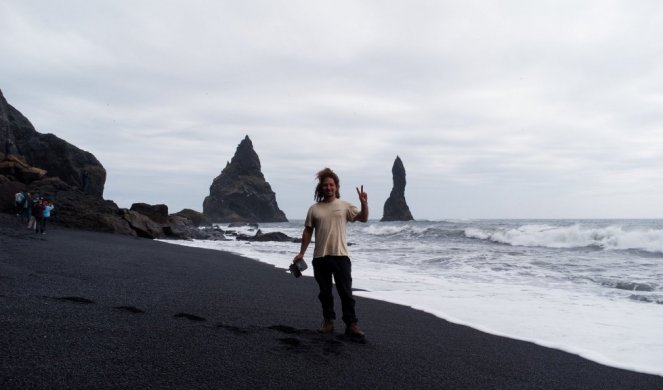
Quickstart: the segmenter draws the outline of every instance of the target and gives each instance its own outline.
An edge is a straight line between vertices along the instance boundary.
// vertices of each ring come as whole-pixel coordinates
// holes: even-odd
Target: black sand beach
[[[402,306],[357,297],[357,310],[368,341],[364,344],[345,339],[340,333],[328,336],[315,333],[321,317],[313,278],[295,278],[282,270],[231,254],[115,235],[52,228],[43,236],[16,227],[12,216],[3,215],[0,219],[0,389],[74,389],[85,388],[220,389],[237,388],[314,389],[318,388],[391,389],[663,389],[663,377],[643,374],[607,367],[570,354],[511,339],[493,336]]]

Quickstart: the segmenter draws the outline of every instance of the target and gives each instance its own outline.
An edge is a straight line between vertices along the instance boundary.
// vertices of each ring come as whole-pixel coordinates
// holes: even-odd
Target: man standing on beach
[[[357,324],[358,320],[355,313],[355,302],[352,292],[351,261],[348,256],[346,226],[347,222],[368,222],[368,207],[367,194],[363,189],[363,184],[357,191],[361,205],[361,209],[346,201],[340,200],[339,185],[339,178],[331,169],[326,168],[317,173],[318,182],[315,192],[316,203],[309,208],[305,222],[300,252],[294,258],[293,263],[303,259],[307,248],[315,232],[315,245],[313,259],[314,276],[321,290],[318,296],[322,306],[324,320],[320,329],[320,333],[330,333],[334,331],[334,321],[336,317],[332,292],[332,277],[336,284],[337,291],[341,300],[343,316],[342,318],[346,325],[345,335],[356,337],[363,337],[364,333]]]

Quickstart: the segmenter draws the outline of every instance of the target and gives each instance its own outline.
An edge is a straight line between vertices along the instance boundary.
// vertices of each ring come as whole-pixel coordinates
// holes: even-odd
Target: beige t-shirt
[[[326,256],[348,256],[346,225],[348,221],[354,222],[354,218],[361,212],[358,208],[352,204],[346,201],[336,199],[331,202],[321,202],[314,204],[309,208],[304,226],[314,228],[315,232],[315,241],[314,258]]]

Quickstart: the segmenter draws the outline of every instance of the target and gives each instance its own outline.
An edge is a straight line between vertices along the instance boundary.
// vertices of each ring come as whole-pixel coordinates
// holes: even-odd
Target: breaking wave
[[[373,224],[364,229],[365,232],[370,235],[381,236],[387,236],[403,234],[420,234],[424,233],[427,229],[426,228],[416,227],[409,225],[377,225]]]
[[[561,248],[597,248],[607,250],[636,250],[659,254],[663,254],[663,229],[653,229],[627,230],[620,226],[594,227],[587,227],[580,224],[575,224],[570,226],[526,225],[515,228],[507,228],[490,230],[478,228],[465,228],[464,235],[469,238],[488,240],[499,243],[515,246]]]
[[[426,226],[417,226],[410,224],[400,224],[396,225],[390,224],[373,224],[361,230],[366,234],[370,236],[380,237],[392,239],[423,240],[439,239],[447,237],[464,237],[464,230],[455,226],[442,226],[438,225]]]

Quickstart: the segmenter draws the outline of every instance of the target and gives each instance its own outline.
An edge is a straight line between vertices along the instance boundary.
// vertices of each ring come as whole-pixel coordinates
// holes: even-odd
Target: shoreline
[[[124,236],[49,227],[43,237],[8,225],[10,218],[0,218],[0,263],[2,311],[0,345],[5,353],[1,359],[0,382],[1,388],[148,388],[350,388],[543,388],[614,389],[663,387],[663,377],[608,367],[565,352],[486,333],[461,325],[453,324],[431,314],[405,306],[356,296],[361,325],[368,335],[365,345],[345,339],[340,333],[326,337],[315,332],[321,320],[315,282],[312,278],[294,278],[283,270],[235,254]]]
[[[604,365],[652,375],[663,376],[663,372],[656,362],[661,349],[646,336],[658,320],[658,307],[651,305],[641,308],[645,311],[631,312],[633,303],[616,301],[606,303],[612,306],[591,311],[587,307],[576,302],[573,293],[567,296],[558,291],[552,294],[555,301],[547,298],[537,306],[522,311],[523,304],[509,306],[510,302],[504,302],[506,306],[491,304],[492,298],[471,300],[474,294],[468,299],[461,291],[488,291],[492,288],[480,285],[468,287],[463,283],[449,281],[444,283],[444,287],[435,296],[435,289],[424,285],[399,287],[371,285],[372,279],[381,280],[383,268],[371,270],[364,265],[365,261],[356,263],[354,275],[355,295],[402,305],[428,313],[455,324],[467,326],[485,333],[527,342],[573,354]],[[185,242],[174,240],[163,240],[168,243],[237,253],[259,262],[272,265],[285,271],[287,263],[283,253],[288,253],[288,244],[257,243],[245,246],[243,242],[196,240]],[[611,321],[613,313],[630,313],[631,323],[620,326],[619,320]],[[514,324],[510,327],[493,319],[502,316],[500,310],[512,314]],[[290,232],[285,225],[264,229]],[[613,327],[621,332],[602,332],[602,326]],[[562,317],[552,316],[560,307],[564,307]],[[562,302],[574,302],[569,307],[561,306]],[[449,290],[451,297],[440,300],[435,297],[445,297]],[[541,289],[541,294],[547,294],[554,290]],[[604,321],[594,319],[604,317],[601,311],[606,312]],[[311,278],[312,271],[303,273]],[[299,248],[292,246],[292,252]],[[629,334],[628,330],[638,330]],[[631,344],[632,339],[638,342]]]

